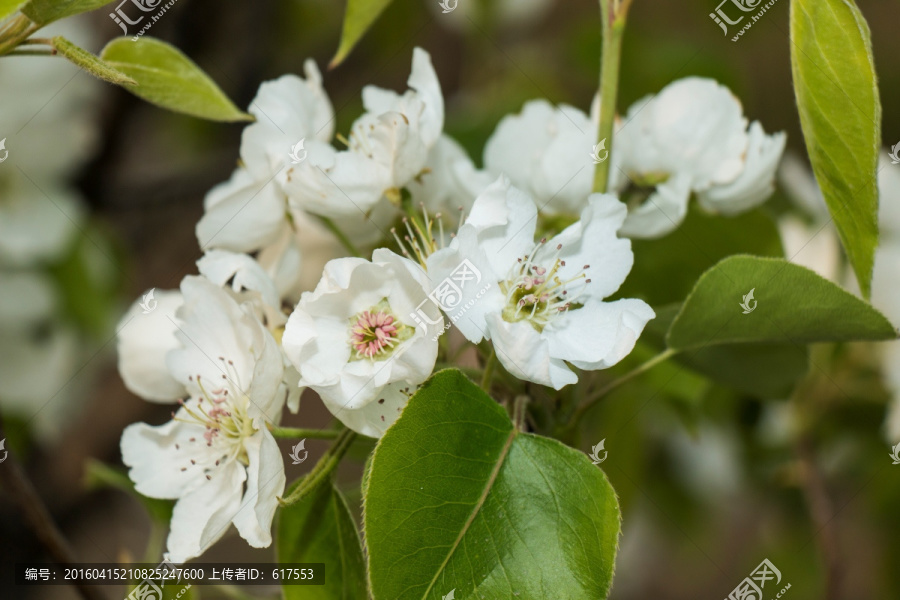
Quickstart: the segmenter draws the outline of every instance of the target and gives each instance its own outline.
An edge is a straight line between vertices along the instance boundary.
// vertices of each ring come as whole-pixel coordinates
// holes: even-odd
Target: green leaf
[[[895,339],[897,334],[890,322],[871,305],[810,270],[781,259],[746,256],[733,256],[722,261],[701,277],[668,331],[667,344],[672,349],[681,350],[733,343],[752,343],[803,344],[816,342]],[[745,315],[742,302],[753,311]],[[752,289],[753,299],[745,298]]]
[[[775,221],[758,209],[733,217],[710,215],[693,203],[687,217],[681,226],[670,235],[651,240],[632,240],[632,247],[636,259],[631,272],[617,294],[617,298],[642,298],[654,307],[676,302],[683,302],[700,276],[719,261],[734,254],[746,254],[777,257],[784,256]]]
[[[0,0],[0,21],[11,15],[18,10],[20,6],[24,5],[24,0]]]
[[[38,25],[45,25],[57,20],[97,9],[111,3],[111,0],[31,0],[21,8],[21,12]]]
[[[328,67],[333,68],[342,62],[382,12],[391,4],[392,0],[347,0],[347,5],[340,44],[337,52]]]
[[[365,566],[357,528],[344,499],[338,490],[330,483],[319,486],[309,495],[300,501],[280,511],[277,527],[277,554],[279,563],[325,563],[324,585],[307,586],[283,585],[283,600],[367,600]]]
[[[119,85],[136,84],[135,80],[109,66],[96,56],[78,46],[61,36],[52,37],[53,47],[63,56],[73,63],[84,69],[100,79]]]
[[[673,360],[717,383],[740,392],[767,399],[787,397],[798,381],[807,373],[809,365],[809,351],[807,346],[788,343],[758,343],[754,344],[727,344],[697,348],[676,354]],[[654,309],[657,315],[646,327],[641,339],[654,344],[658,348],[665,347],[665,335],[674,319],[681,310],[681,304],[676,304]]]
[[[878,205],[877,172],[881,130],[881,108],[867,23],[852,0],[791,0],[791,51],[794,85],[804,137],[815,175],[838,230],[864,296],[869,296],[875,249],[878,243]]]
[[[89,459],[85,466],[84,482],[87,489],[97,489],[106,487],[120,490],[138,499],[144,506],[152,518],[157,522],[164,525],[168,525],[171,519],[174,506],[174,501],[151,498],[142,495],[134,489],[134,484],[126,473],[113,468],[97,460]]]
[[[457,370],[444,370],[433,376],[413,395],[398,421],[385,433],[375,450],[365,501],[365,527],[371,588],[374,600],[439,600],[454,590],[458,598],[565,598],[569,600],[597,600],[608,597],[620,526],[618,500],[604,473],[580,452],[551,439],[519,432],[501,407]]]
[[[126,89],[143,99],[163,108],[210,120],[230,122],[252,120],[251,116],[239,110],[209,77],[194,63],[176,48],[162,41],[146,37],[133,41],[125,36],[113,40],[102,50],[101,57],[107,64],[137,81],[138,85]]]

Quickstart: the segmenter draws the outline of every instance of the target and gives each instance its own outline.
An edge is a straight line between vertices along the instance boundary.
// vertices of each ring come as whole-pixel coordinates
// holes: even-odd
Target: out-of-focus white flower
[[[332,138],[334,127],[334,116],[332,104],[322,87],[322,77],[314,61],[307,59],[304,64],[305,80],[295,75],[285,75],[276,80],[265,82],[261,85],[254,100],[250,104],[249,111],[257,120],[243,130],[240,154],[243,163],[256,181],[265,182],[277,177],[281,182],[286,174],[285,166],[292,147],[302,140],[318,140],[327,142]]]
[[[452,0],[446,0],[446,5],[453,8],[450,12],[446,12],[443,8],[442,0],[426,0],[426,5],[435,16],[435,21],[439,24],[455,30],[463,30],[482,26],[486,23],[494,24],[500,27],[511,28],[526,27],[537,22],[548,13],[554,4],[554,0],[495,0],[490,3]]]
[[[8,271],[0,268],[0,388],[0,407],[9,414],[18,416],[29,422],[39,438],[47,440],[57,437],[73,410],[72,396],[81,391],[69,384],[80,359],[79,333],[60,318],[61,298],[49,276],[37,271]]]
[[[602,301],[618,289],[632,268],[633,258],[630,241],[615,235],[626,215],[626,208],[612,195],[591,195],[580,219],[551,240],[534,241],[537,214],[533,200],[502,177],[478,197],[468,218],[449,246],[432,254],[427,261],[429,279],[436,282],[452,275],[465,260],[477,268],[482,278],[481,286],[466,286],[462,291],[462,302],[471,307],[455,323],[465,337],[474,343],[490,338],[502,365],[517,377],[559,389],[578,380],[566,363],[588,370],[602,369],[614,365],[631,351],[644,326],[655,314],[641,299],[623,299],[613,302]]]
[[[444,111],[442,91],[428,53],[417,47],[413,54],[412,70],[408,83],[411,89],[402,95],[370,85],[363,89],[363,103],[366,111],[352,126],[347,150],[339,151],[326,143],[314,139],[306,145],[308,158],[290,169],[285,189],[292,204],[306,211],[331,218],[357,217],[368,214],[387,194],[394,195],[424,169],[429,150],[437,143],[442,130]]]
[[[85,215],[81,198],[66,187],[48,180],[32,181],[16,171],[0,174],[0,264],[18,267],[33,267],[59,260],[71,248]]]
[[[879,162],[878,184],[880,196],[879,203],[879,218],[880,240],[876,253],[873,273],[871,298],[872,304],[884,313],[896,327],[900,327],[900,208],[900,174],[896,165],[892,165],[886,152],[882,152]],[[888,439],[893,443],[900,437],[900,342],[895,341],[884,344],[882,368],[888,386],[895,395],[886,419],[885,430]]]
[[[59,180],[68,177],[91,157],[99,131],[94,121],[103,84],[68,61],[52,59],[42,56],[21,56],[7,55],[0,72],[0,140],[5,138],[9,156],[3,167],[20,168],[43,186],[47,180]],[[53,23],[41,30],[41,37],[63,36],[82,47],[94,51],[98,50],[96,36],[86,16],[77,16]]]
[[[167,546],[167,559],[179,564],[202,554],[234,524],[243,538],[256,548],[271,545],[271,526],[279,496],[283,493],[285,482],[283,463],[276,443],[266,425],[278,421],[285,399],[282,392],[283,363],[279,347],[269,332],[220,287],[201,277],[186,277],[181,287],[185,303],[177,310],[179,348],[168,353],[166,362],[172,377],[186,389],[188,397],[170,422],[157,427],[138,422],[125,429],[121,442],[122,457],[137,491],[151,498],[176,499]]]
[[[329,410],[348,427],[364,435],[379,437],[397,417],[408,399],[409,390],[424,381],[433,371],[439,345],[422,323],[410,317],[425,297],[428,278],[420,266],[385,249],[374,251],[372,262],[359,258],[344,258],[331,261],[326,265],[322,279],[314,291],[305,293],[289,319],[282,340],[284,351],[301,376],[300,385],[311,388],[319,394]],[[424,308],[432,323],[443,324],[437,305],[427,302]]]
[[[648,96],[633,105],[616,135],[614,144],[615,168],[610,171],[613,185],[627,196],[634,195],[639,205],[633,208],[621,232],[630,237],[647,238],[663,236],[678,227],[686,214],[691,191],[699,194],[703,208],[725,214],[733,214],[753,207],[765,200],[773,189],[772,182],[784,144],[784,135],[766,136],[761,126],[754,122],[748,134],[746,120],[740,103],[727,88],[710,79],[689,77],[670,84],[654,97]]]
[[[579,214],[586,205],[586,200],[592,189],[595,165],[589,153],[596,142],[597,128],[596,119],[569,105],[554,106],[543,99],[526,102],[521,114],[504,116],[486,144],[484,152],[485,169],[492,175],[491,180],[500,175],[506,175],[514,185],[533,197],[541,212]]]

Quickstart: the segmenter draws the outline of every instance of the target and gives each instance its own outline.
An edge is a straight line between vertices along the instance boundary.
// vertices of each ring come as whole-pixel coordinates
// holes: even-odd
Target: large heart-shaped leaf
[[[598,600],[608,597],[620,526],[617,498],[605,475],[584,454],[551,439],[519,432],[499,405],[455,369],[434,374],[410,400],[397,422],[386,432],[375,450],[365,501],[365,527],[371,588],[375,600],[440,600],[452,592],[456,598],[565,598],[569,600]]]
[[[111,0],[30,0],[21,8],[21,12],[38,25],[44,25],[63,18],[94,10],[111,3]]]
[[[781,259],[746,256],[734,256],[721,261],[700,278],[668,331],[667,343],[670,348],[680,350],[733,343],[752,343],[803,344],[816,342],[895,339],[897,334],[890,322],[871,305],[810,270]]]
[[[392,0],[347,0],[347,4],[339,47],[329,66],[334,67],[341,63],[384,10],[391,4]]]
[[[868,297],[878,237],[878,207],[877,170],[881,131],[881,108],[871,47],[870,33],[866,22],[853,0],[791,0],[791,52],[794,87],[807,148],[816,177],[864,295]]]
[[[146,37],[133,41],[125,36],[112,40],[103,50],[100,57],[105,63],[135,80],[139,85],[126,87],[129,91],[147,101],[167,109],[215,121],[235,121],[252,120],[251,116],[239,110],[209,77],[194,63],[176,48],[162,41]]]
[[[327,483],[316,487],[314,491],[298,502],[280,510],[277,528],[277,551],[279,563],[325,563],[324,585],[305,586],[283,585],[283,600],[367,600],[365,566],[357,528],[343,497],[333,485]]]

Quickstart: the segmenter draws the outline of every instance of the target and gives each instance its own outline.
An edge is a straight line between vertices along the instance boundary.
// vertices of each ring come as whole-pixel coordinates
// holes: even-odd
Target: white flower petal
[[[328,142],[333,134],[334,115],[331,103],[321,86],[322,78],[313,60],[307,60],[304,64],[307,80],[294,75],[285,75],[275,80],[263,82],[248,110],[257,118],[255,122],[246,127],[243,133],[241,147],[241,157],[243,162],[256,179],[266,181],[274,177],[285,164],[294,145],[306,138]]]
[[[344,425],[362,435],[374,438],[380,438],[384,433],[399,417],[409,398],[408,394],[415,390],[410,389],[406,394],[400,390],[410,387],[403,383],[393,383],[385,386],[380,390],[375,400],[355,410],[351,410],[342,405],[325,401],[326,406]]]
[[[256,181],[246,169],[236,169],[229,181],[219,184],[208,193],[204,201],[205,213],[196,226],[196,234],[202,249],[213,248],[222,248],[238,252],[253,252],[276,241],[283,228],[287,227],[286,216],[286,198],[276,182],[269,180]]]
[[[534,236],[537,223],[537,211],[533,201],[529,196],[511,185],[509,179],[502,175],[477,197],[463,227],[472,227],[477,232],[478,243],[493,266],[496,274],[502,277],[512,264],[535,247]]]
[[[654,312],[642,299],[623,299],[609,303],[590,301],[580,308],[568,312],[549,324],[543,332],[549,343],[549,351],[552,358],[565,360],[582,369],[589,370],[604,369],[614,365],[630,353],[647,322],[656,316]]]
[[[622,284],[633,266],[633,257],[630,240],[618,238],[617,233],[626,217],[627,209],[615,196],[608,194],[594,194],[589,197],[588,204],[581,214],[581,219],[545,244],[543,253],[554,253],[556,246],[561,245],[558,257],[567,264],[559,269],[559,279],[568,280],[581,273],[585,265],[590,266],[585,271],[586,277],[592,279],[585,289],[585,294],[601,299],[612,295]]]
[[[209,480],[181,497],[175,504],[168,537],[166,558],[177,565],[190,559],[201,555],[225,534],[241,504],[241,492],[247,476],[245,469],[238,463],[231,461],[216,469]]]
[[[551,356],[549,340],[543,336],[526,321],[512,323],[505,321],[498,312],[487,314],[487,321],[491,334],[497,357],[506,370],[518,378],[559,389],[569,384],[577,383],[577,375],[566,366],[564,362]]]
[[[284,188],[292,205],[311,213],[335,219],[349,218],[360,218],[369,212],[392,184],[389,168],[366,155],[350,151],[338,152],[328,145],[311,141],[307,144],[308,158],[288,171]]]
[[[697,195],[701,206],[710,211],[726,215],[734,215],[759,205],[771,196],[775,189],[774,178],[786,144],[786,133],[777,133],[771,136],[766,135],[761,125],[754,121],[749,128],[749,141],[743,172],[732,182],[713,186]]]
[[[140,299],[134,302],[117,326],[118,370],[127,388],[138,396],[150,401],[169,402],[185,396],[186,391],[184,385],[174,378],[167,367],[166,358],[168,352],[180,347],[175,334],[177,330],[176,310],[184,303],[181,291],[154,290],[155,309],[145,315]],[[152,306],[149,299],[146,306]]]
[[[657,186],[655,191],[637,208],[630,211],[620,231],[622,235],[632,238],[640,239],[661,237],[675,230],[683,221],[686,216],[691,193],[688,176],[678,174],[664,183]]]
[[[271,528],[278,502],[278,498],[283,495],[286,481],[283,458],[274,437],[265,428],[265,424],[261,422],[257,424],[262,429],[245,441],[248,459],[246,490],[240,507],[234,517],[233,521],[241,536],[253,547],[268,547],[272,542]]]
[[[592,189],[594,167],[591,152],[596,142],[596,125],[582,111],[567,105],[553,106],[544,100],[526,102],[520,115],[510,115],[503,118],[485,145],[484,160],[486,169],[495,175],[506,174],[513,184],[533,196],[537,205],[543,212],[579,213]]]
[[[151,426],[144,423],[131,424],[124,430],[120,443],[123,463],[130,468],[129,475],[139,493],[152,498],[175,499],[200,486],[206,481],[203,470],[209,465],[209,450],[203,437],[204,426],[172,420],[160,426]],[[182,407],[177,414],[179,419],[185,420],[189,417]]]
[[[250,301],[258,311],[258,317],[267,319],[267,327],[274,328],[282,326],[286,321],[286,316],[280,311],[281,301],[274,282],[265,272],[259,263],[247,254],[231,252],[224,250],[213,249],[206,252],[197,263],[199,272],[214,284],[224,287],[231,281],[230,287],[237,302]]]

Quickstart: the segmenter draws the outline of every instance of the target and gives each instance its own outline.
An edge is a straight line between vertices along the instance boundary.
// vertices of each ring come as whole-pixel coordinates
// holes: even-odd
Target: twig
[[[671,349],[667,349],[634,369],[628,373],[608,384],[584,402],[577,408],[571,421],[573,423],[577,423],[584,414],[611,391],[634,378],[675,355],[677,351]]]
[[[53,521],[48,509],[28,479],[20,463],[12,452],[8,452],[5,460],[0,467],[0,480],[18,505],[26,522],[40,543],[55,562],[63,567],[75,567],[77,563],[73,553],[66,540]],[[75,583],[74,586],[85,600],[104,600],[103,596],[94,588],[81,583]],[[0,439],[6,439],[2,416],[0,416]]]
[[[284,427],[269,426],[269,430],[275,438],[297,438],[326,439],[336,439],[341,435],[341,430],[325,429],[327,430]]]
[[[843,578],[843,569],[840,560],[836,530],[833,526],[834,511],[821,473],[816,465],[814,449],[808,438],[803,438],[797,443],[796,451],[802,466],[801,480],[804,494],[815,529],[815,537],[825,563],[826,577],[826,587],[824,600],[838,600]]]

